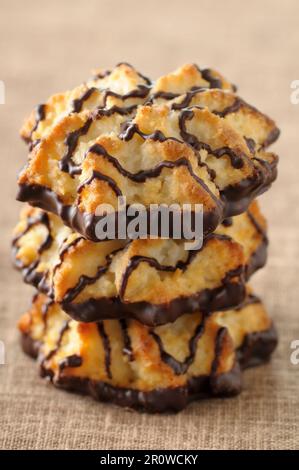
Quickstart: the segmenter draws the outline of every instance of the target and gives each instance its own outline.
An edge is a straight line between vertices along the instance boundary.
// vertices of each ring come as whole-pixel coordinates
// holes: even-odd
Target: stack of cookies
[[[236,87],[214,70],[188,64],[153,82],[125,62],[110,71],[97,70],[91,79],[73,90],[52,96],[45,104],[39,105],[26,121],[20,133],[29,145],[29,159],[19,178],[18,200],[26,202],[14,233],[13,246],[14,265],[21,271],[25,282],[33,285],[37,292],[28,311],[19,322],[24,352],[38,359],[41,374],[58,387],[90,394],[96,399],[150,411],[180,410],[192,400],[209,396],[233,396],[241,391],[241,370],[268,360],[277,343],[275,328],[262,303],[247,284],[250,277],[265,264],[267,248],[266,221],[255,198],[270,187],[277,174],[277,156],[266,149],[278,138],[279,132],[274,122],[236,94]],[[116,223],[114,238],[99,239],[96,229],[104,218],[97,208],[106,207],[105,216],[117,215],[120,197],[125,199],[127,207],[138,204],[148,209],[153,204],[201,205],[203,243],[199,248],[187,251],[185,240],[170,237],[124,237]]]

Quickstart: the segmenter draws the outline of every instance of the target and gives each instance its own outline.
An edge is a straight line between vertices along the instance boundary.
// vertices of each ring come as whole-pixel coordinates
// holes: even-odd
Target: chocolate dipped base
[[[233,369],[228,373],[217,376],[202,376],[191,379],[186,387],[162,389],[147,392],[128,389],[117,388],[100,381],[94,381],[77,377],[64,377],[57,381],[53,381],[53,377],[43,369],[41,369],[41,376],[47,376],[55,386],[73,392],[90,395],[98,401],[109,402],[121,406],[154,413],[169,412],[177,412],[183,409],[191,402],[199,398],[216,397],[230,397],[239,394],[242,388],[241,369],[259,365],[267,362],[277,345],[277,333],[273,324],[269,330],[246,335],[244,342],[237,352],[238,360]],[[28,355],[36,359],[38,355],[39,345],[26,334],[22,334],[21,339],[23,351]]]
[[[117,298],[113,299],[90,299],[84,302],[77,303],[62,303],[62,308],[66,312],[74,319],[78,321],[89,322],[99,321],[99,311],[105,311],[105,318],[110,319],[120,318],[120,312],[124,318],[128,316],[135,319],[148,326],[155,326],[167,323],[173,322],[184,312],[193,312],[199,310],[205,313],[228,309],[241,304],[244,300],[246,293],[245,285],[243,281],[239,282],[231,282],[231,279],[235,273],[229,273],[219,288],[215,289],[207,289],[199,294],[193,296],[177,298],[167,304],[158,304],[158,305],[142,302],[126,304],[122,302]],[[254,273],[265,265],[267,259],[268,243],[267,237],[263,242],[251,258],[250,262],[245,269],[244,277],[247,281]]]
[[[222,207],[216,207],[215,210],[204,214],[203,223],[203,231],[204,235],[213,232],[218,225],[226,218],[240,214],[246,211],[252,201],[258,196],[268,190],[271,185],[277,177],[277,160],[272,165],[268,164],[265,172],[261,172],[259,177],[252,179],[249,178],[236,185],[226,188],[222,193],[222,198],[223,202]],[[88,239],[92,241],[98,242],[95,231],[100,217],[90,213],[81,212],[76,205],[66,205],[62,202],[57,194],[50,189],[44,186],[36,184],[20,184],[17,196],[17,200],[23,202],[27,202],[32,205],[53,213],[59,216],[67,226],[78,232]],[[158,226],[158,234],[161,235],[161,222]],[[170,239],[173,235],[171,225],[169,231]],[[118,234],[118,228],[116,224],[116,237]]]
[[[137,302],[128,304],[121,302],[118,298],[112,299],[90,299],[84,302],[76,303],[61,303],[62,308],[66,312],[75,320],[83,322],[93,322],[99,320],[99,312],[105,312],[105,319],[116,319],[128,317],[133,318],[145,325],[150,326],[155,326],[173,322],[184,312],[194,312],[199,310],[205,313],[228,309],[243,302],[246,292],[244,282],[231,282],[231,279],[235,273],[230,273],[223,282],[223,285],[215,289],[207,289],[199,294],[187,297],[183,297],[177,298],[166,304],[153,304],[146,302]]]
[[[25,208],[19,224],[16,228],[13,246],[13,263],[22,273],[24,281],[35,286],[37,290],[60,303],[65,311],[76,320],[84,322],[92,322],[105,319],[126,318],[133,318],[147,325],[152,326],[172,322],[183,313],[196,311],[209,312],[224,310],[241,303],[244,299],[245,291],[244,281],[265,264],[267,255],[267,238],[265,221],[255,201],[245,214],[225,220],[217,232],[206,238],[203,247],[197,252],[189,252],[187,259],[168,266],[167,261],[159,262],[154,256],[159,250],[156,240],[151,243],[152,252],[146,251],[146,245],[136,241],[123,244],[111,243],[107,245],[107,254],[105,242],[98,244],[85,240],[78,236],[68,239],[69,230],[54,216],[39,209]],[[203,249],[202,263],[206,262],[206,270],[200,270],[200,266],[194,271],[189,282],[195,283],[205,275],[209,278],[209,270],[215,260],[222,272],[217,276],[211,271],[210,276],[216,277],[214,282],[187,293],[174,287],[173,294],[163,300],[159,295],[159,283],[151,285],[153,273],[149,272],[146,285],[141,281],[144,274],[141,269],[136,275],[130,292],[135,293],[126,297],[126,290],[132,275],[142,262],[146,262],[151,268],[166,275],[177,271],[176,282]],[[113,295],[107,288],[97,295],[97,289],[91,290],[84,297],[84,290],[93,285],[108,273],[105,281],[107,287],[109,280],[109,270],[115,256],[122,256],[127,258],[121,274],[121,283]],[[81,257],[83,248],[86,254],[82,258],[82,262],[89,256],[89,272],[80,269],[80,263],[76,264],[76,255]],[[68,283],[64,270],[67,263],[73,275],[74,280]],[[209,243],[218,243],[208,257]],[[104,261],[96,262],[102,252],[106,252]],[[138,296],[139,285],[145,285],[143,294]],[[49,259],[61,260],[52,265]],[[56,239],[64,242],[55,246]],[[171,252],[171,243],[165,247]],[[36,244],[35,252],[30,248]],[[225,254],[221,259],[221,248]],[[151,289],[154,293],[149,301]],[[241,260],[243,250],[245,258]],[[227,266],[225,271],[222,266]]]

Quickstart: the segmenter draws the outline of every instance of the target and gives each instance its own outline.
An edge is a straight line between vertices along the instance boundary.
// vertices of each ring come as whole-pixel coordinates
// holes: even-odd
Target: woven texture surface
[[[299,288],[298,283],[299,261],[299,210],[297,206],[299,193],[297,160],[299,107],[290,103],[290,82],[299,78],[298,54],[299,48],[298,16],[299,6],[297,1],[251,0],[249,10],[237,1],[220,2],[217,6],[207,1],[190,1],[184,3],[174,0],[170,2],[152,1],[148,14],[137,0],[111,2],[107,1],[47,2],[2,0],[0,20],[1,47],[0,79],[6,84],[6,105],[0,105],[1,170],[0,175],[1,207],[0,217],[2,241],[0,247],[0,338],[6,346],[6,365],[0,365],[0,449],[267,449],[282,448],[293,449],[299,447],[299,367],[290,364],[290,341],[299,338]],[[212,400],[195,403],[178,415],[156,416],[141,414],[94,402],[90,399],[58,391],[38,378],[36,364],[21,353],[15,324],[18,318],[29,305],[32,290],[22,284],[20,276],[11,269],[9,252],[10,234],[20,207],[14,200],[16,190],[15,175],[26,159],[26,149],[18,137],[18,130],[24,117],[36,103],[41,102],[51,93],[74,86],[84,80],[93,66],[109,67],[122,60],[130,62],[143,72],[153,77],[169,71],[186,62],[195,62],[216,68],[239,86],[240,95],[276,119],[282,131],[281,138],[274,148],[280,156],[279,178],[269,193],[260,198],[268,219],[271,243],[267,268],[255,276],[253,283],[257,291],[263,298],[278,327],[281,340],[271,364],[245,372],[244,391],[239,397],[227,400]]]

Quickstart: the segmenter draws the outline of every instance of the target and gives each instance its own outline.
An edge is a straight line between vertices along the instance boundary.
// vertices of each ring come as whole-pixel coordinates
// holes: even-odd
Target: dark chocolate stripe
[[[125,141],[128,141],[132,139],[135,133],[137,134],[144,139],[150,139],[156,141],[163,142],[167,140],[172,140],[181,143],[183,143],[177,139],[173,137],[166,137],[160,130],[156,130],[156,131],[150,134],[146,134],[142,132],[139,128],[137,124],[131,121],[128,121],[123,123],[121,127],[121,131],[119,134],[119,138]]]
[[[255,169],[254,175],[251,175],[236,184],[228,186],[221,191],[221,199],[223,203],[223,213],[218,214],[219,210],[213,211],[204,218],[204,230],[205,234],[215,230],[221,219],[239,214],[246,211],[252,200],[268,189],[277,176],[277,164],[278,160],[277,156],[271,164],[256,157],[252,159]],[[67,205],[61,199],[53,190],[44,186],[36,184],[20,184],[17,199],[23,202],[29,202],[31,205],[38,206],[47,211],[53,212],[61,217],[64,223],[76,231],[80,232],[84,237],[97,242],[98,240],[95,234],[95,228],[99,218],[93,214],[81,211],[77,205]],[[126,126],[126,132],[136,132],[135,125],[129,129]]]
[[[186,125],[186,121],[192,119],[194,115],[193,109],[197,107],[195,106],[188,109],[184,109],[179,116],[179,124],[180,132],[182,139],[197,150],[199,151],[203,149],[207,151],[210,154],[217,158],[221,158],[222,156],[227,155],[230,159],[232,166],[236,169],[241,169],[244,165],[244,159],[250,162],[249,157],[244,153],[239,151],[237,152],[226,146],[215,149],[212,149],[209,144],[198,140],[196,136],[187,132]]]
[[[96,90],[97,92],[97,88],[93,87],[89,88],[81,95],[81,97],[74,99],[71,105],[71,112],[74,113],[78,113],[81,111],[85,101],[87,101]]]
[[[161,338],[154,330],[150,331],[151,336],[153,337],[157,344],[160,352],[161,360],[171,367],[176,375],[180,375],[185,374],[193,362],[194,362],[197,350],[197,345],[198,341],[204,332],[205,325],[205,321],[202,321],[196,328],[194,333],[190,339],[188,347],[189,353],[185,360],[181,362],[176,359],[171,355],[165,351]]]
[[[132,173],[127,170],[121,165],[117,159],[108,153],[104,147],[97,143],[90,147],[88,152],[96,154],[102,157],[114,166],[121,175],[137,183],[143,183],[149,178],[154,178],[159,177],[164,168],[177,168],[181,166],[186,166],[188,170],[191,177],[210,195],[214,202],[218,205],[220,204],[219,200],[214,194],[208,187],[202,179],[197,176],[194,172],[192,167],[189,161],[184,157],[179,158],[175,161],[169,161],[165,160],[160,162],[153,168],[145,170],[141,170],[136,173]],[[158,140],[161,136],[160,134],[155,136],[155,140]],[[163,141],[168,140],[174,140],[171,138],[166,139],[163,135]]]
[[[171,100],[176,98],[181,95],[177,93],[168,92],[161,90],[160,91],[153,93],[150,98],[147,104],[152,104],[155,99],[159,99],[160,98],[166,100]]]
[[[133,271],[142,263],[146,263],[158,271],[167,272],[174,272],[178,269],[182,271],[182,272],[186,271],[188,267],[199,252],[203,250],[203,249],[210,239],[232,240],[229,236],[222,234],[218,234],[214,233],[206,237],[203,242],[202,247],[198,250],[193,250],[188,251],[187,257],[186,261],[179,260],[175,265],[162,265],[154,258],[140,255],[136,255],[131,258],[125,271],[122,279],[119,294],[120,299],[124,299],[126,287],[127,287],[128,281]]]
[[[222,83],[221,79],[213,76],[212,73],[211,69],[207,68],[202,69],[200,68],[195,64],[194,64],[197,68],[198,70],[201,74],[203,79],[207,81],[209,84],[211,89],[212,88],[222,88]]]
[[[278,128],[274,128],[270,133],[265,141],[263,142],[262,147],[263,149],[266,148],[276,141],[279,137],[280,133],[280,131]]]
[[[42,280],[43,274],[34,272],[40,261],[39,259],[35,260],[30,264],[26,266],[21,260],[17,258],[17,254],[19,249],[18,245],[18,241],[32,229],[35,225],[43,224],[47,229],[48,233],[45,239],[38,248],[38,254],[40,255],[50,247],[53,241],[53,238],[51,234],[49,217],[47,213],[41,211],[36,217],[28,217],[26,226],[22,232],[16,236],[14,238],[12,242],[13,252],[13,260],[14,266],[18,269],[22,270],[25,282],[34,284],[38,283]]]
[[[107,102],[108,97],[114,97],[123,101],[125,101],[131,98],[145,98],[149,94],[150,88],[145,85],[138,85],[136,89],[131,90],[131,91],[125,94],[120,94],[113,91],[108,88],[104,90],[101,90],[95,87],[91,87],[84,92],[81,97],[73,100],[71,108],[71,112],[81,112],[84,102],[87,101],[94,92],[97,91],[102,94],[103,104],[96,109],[101,110],[106,110]],[[133,107],[129,107],[130,110]],[[116,106],[113,107],[116,108]]]
[[[92,76],[92,79],[99,79],[99,80],[104,78],[110,75],[113,72],[110,70],[105,70],[105,71],[97,73]]]
[[[163,271],[174,272],[178,269],[185,270],[198,251],[188,251],[188,257],[186,262],[178,261],[175,266],[166,266],[161,264],[153,258],[150,257],[138,256],[131,258],[130,262],[124,274],[120,289],[120,299],[124,294],[129,277],[133,271],[142,262],[146,262],[158,270]],[[76,285],[68,290],[64,296],[63,301],[65,303],[71,303],[87,285],[90,285],[97,281],[100,277],[106,273],[113,260],[115,254],[129,246],[130,242],[123,247],[117,249],[110,253],[106,257],[106,264],[103,266],[99,266],[95,275],[93,276],[81,275]],[[63,257],[72,245],[71,243],[70,246],[66,247],[60,256],[60,263],[54,268],[56,269],[63,261]],[[225,236],[219,235],[214,235],[214,237],[221,238],[219,237],[225,238]],[[74,241],[77,242],[78,238]]]
[[[232,370],[214,377],[212,382],[209,376],[199,376],[190,378],[184,387],[157,389],[145,392],[141,390],[129,388],[114,387],[102,381],[96,381],[85,378],[66,376],[59,377],[59,380],[55,380],[50,370],[47,373],[54,385],[65,389],[82,393],[90,394],[97,400],[106,401],[110,401],[121,406],[137,408],[152,412],[178,411],[184,408],[192,400],[216,395],[221,396],[232,396],[238,394],[241,390],[241,383],[240,368],[236,365]],[[242,345],[238,350],[238,358],[243,368],[264,363],[268,361],[277,344],[277,332],[272,324],[269,329],[259,332],[248,333]],[[36,359],[39,345],[27,334],[21,336],[23,351]]]
[[[245,136],[244,135],[244,139],[250,152],[253,154],[255,154],[256,148],[256,143],[253,138],[249,138]]]
[[[83,189],[88,185],[92,183],[94,180],[98,180],[106,182],[116,195],[118,197],[122,196],[122,193],[120,189],[114,180],[110,177],[99,172],[100,171],[93,170],[91,176],[78,187],[78,194],[80,194]]]
[[[82,357],[76,354],[72,354],[74,355],[68,356],[60,361],[59,364],[59,372],[61,372],[66,368],[75,368],[79,367],[83,364],[83,360]]]
[[[51,359],[58,351],[62,343],[62,342],[64,335],[69,328],[69,324],[71,320],[65,320],[59,334],[58,340],[57,340],[55,348],[50,351],[45,357],[42,361],[42,368],[46,361],[47,361]]]
[[[222,222],[222,225],[225,227],[229,227],[233,225],[233,218],[231,217],[227,217],[229,218],[225,218]]]
[[[159,91],[152,94],[149,100],[146,104],[152,104],[155,100],[156,99],[163,99],[168,101],[179,97],[180,96],[185,95],[184,101],[187,100],[186,96],[193,96],[195,93],[203,91],[208,90],[208,88],[200,86],[194,86],[184,93],[178,93],[166,92],[162,90]],[[181,103],[175,103],[172,105],[172,109],[181,109],[187,106],[180,106]],[[176,108],[176,106],[177,105],[180,107]],[[189,97],[188,100],[189,102]]]
[[[33,134],[37,129],[39,125],[39,123],[45,119],[46,115],[46,105],[44,104],[40,104],[36,107],[35,112],[35,122],[34,126],[31,130],[30,135],[30,139],[31,139]]]
[[[201,75],[204,80],[208,82],[209,87],[205,86],[194,86],[192,87],[184,93],[176,93],[160,90],[157,92],[153,93],[149,101],[150,104],[156,99],[161,98],[167,100],[171,100],[176,98],[182,95],[185,95],[184,102],[176,104],[173,105],[172,109],[181,109],[189,106],[192,97],[195,93],[203,91],[214,88],[223,89],[223,84],[221,78],[213,77],[211,69],[206,68],[202,70],[197,64],[193,64]],[[236,86],[232,85],[233,90],[236,91]]]
[[[90,285],[96,282],[103,274],[107,272],[108,268],[108,266],[100,266],[97,270],[96,274],[93,276],[81,275],[76,285],[72,288],[68,289],[63,299],[64,302],[72,302],[86,286]]]
[[[117,63],[116,67],[123,65],[125,65],[129,67],[137,73],[141,79],[143,79],[147,85],[152,85],[152,81],[146,76],[140,72],[135,69],[130,63],[123,61],[118,63]]]
[[[109,379],[112,379],[111,366],[111,350],[110,341],[105,329],[103,321],[101,321],[97,323],[97,325],[98,331],[102,340],[104,350],[105,358],[105,367],[106,373]]]
[[[263,241],[266,243],[268,243],[268,239],[266,231],[261,225],[258,221],[257,219],[251,211],[250,208],[249,208],[246,214],[247,214],[248,217],[250,221],[256,230],[261,236]]]
[[[239,151],[237,152],[226,146],[215,149],[212,149],[210,145],[204,142],[198,140],[196,136],[187,132],[186,125],[186,121],[192,119],[194,115],[193,109],[203,109],[196,106],[191,107],[193,108],[184,109],[179,113],[178,122],[179,122],[180,134],[183,141],[198,151],[204,149],[210,154],[217,158],[220,158],[226,155],[230,158],[231,163],[234,168],[239,169],[244,166],[244,159],[250,163],[251,163],[251,159],[243,152]],[[141,137],[155,140],[162,142],[169,139],[182,143],[179,139],[167,137],[160,131],[158,130],[151,134],[146,134],[141,132],[137,124],[133,122],[126,122],[122,127],[121,133],[119,135],[120,138],[127,141],[132,139],[135,133],[139,134]]]
[[[208,108],[210,112],[223,118],[230,114],[234,113],[240,110],[242,106],[251,107],[246,103],[238,97],[234,97],[233,103],[225,108],[221,111],[213,110]],[[206,91],[210,89],[201,88],[203,89],[187,92],[182,101],[178,103],[173,103],[171,107],[174,110],[181,110],[190,107],[193,98],[199,93]],[[195,106],[200,108],[202,105],[194,105]]]
[[[119,320],[120,325],[122,332],[124,345],[123,348],[123,353],[129,358],[129,362],[134,360],[134,354],[133,352],[131,340],[128,329],[128,324],[127,320],[123,318]]]
[[[184,96],[184,97],[181,102],[173,103],[171,107],[171,109],[179,111],[190,106],[190,104],[194,96],[199,93],[209,90],[210,89],[204,88],[198,88],[200,89],[192,90],[188,91]]]
[[[226,327],[221,327],[218,331],[216,336],[215,345],[215,352],[214,357],[211,368],[211,376],[217,376],[218,374],[218,368],[219,366],[222,353],[223,343],[228,331]]]
[[[95,275],[93,276],[81,275],[78,281],[74,287],[68,289],[65,295],[64,294],[63,302],[69,303],[73,301],[87,286],[92,284],[96,282],[102,276],[107,272],[113,260],[113,256],[118,252],[122,250],[124,246],[113,251],[106,256],[105,261],[106,259],[106,264],[98,267]],[[60,263],[55,267],[55,271],[62,263],[64,254],[66,254],[73,245],[71,243],[64,251],[63,256],[60,256]]]
[[[29,232],[30,229],[37,225],[41,224],[45,225],[48,230],[49,234],[46,239],[46,240],[42,242],[42,243],[38,249],[39,254],[40,253],[45,250],[48,246],[49,242],[48,238],[50,234],[50,223],[48,214],[44,212],[40,211],[39,211],[37,216],[33,217],[31,216],[27,217],[26,222],[26,226],[22,232],[21,232],[13,238],[12,245],[16,245],[19,240],[25,235]],[[52,241],[52,236],[51,239]]]
[[[38,254],[40,255],[50,247],[53,241],[53,238],[51,233],[49,217],[47,213],[40,211],[37,217],[28,217],[26,226],[24,230],[13,239],[12,245],[13,263],[16,268],[22,271],[23,278],[26,283],[35,285],[36,286],[44,285],[44,289],[40,289],[44,292],[48,292],[47,279],[47,273],[37,272],[36,270],[39,264],[40,259],[38,258],[28,265],[26,266],[21,260],[17,258],[18,251],[19,249],[18,245],[18,241],[26,234],[36,225],[43,224],[47,229],[48,233],[45,239],[38,248]]]
[[[146,85],[138,85],[136,89],[134,89],[129,92],[125,94],[120,94],[113,91],[109,89],[107,89],[103,91],[104,101],[103,107],[107,107],[107,101],[108,97],[114,97],[123,101],[124,101],[131,98],[146,98],[150,91],[150,87]]]
[[[123,275],[119,292],[119,296],[123,301],[125,294],[126,288],[130,277],[133,271],[142,263],[146,263],[150,266],[159,271],[168,272],[174,272],[178,269],[185,271],[187,267],[191,262],[196,255],[198,251],[194,250],[188,252],[187,260],[184,262],[180,260],[174,265],[161,265],[155,258],[138,255],[133,256],[130,260],[128,265]]]
[[[49,298],[44,302],[42,306],[41,312],[42,314],[43,326],[44,334],[46,334],[48,321],[48,317],[50,308],[54,305],[54,300]]]
[[[81,165],[76,164],[72,159],[72,157],[77,147],[80,137],[87,134],[92,123],[94,121],[103,117],[108,117],[114,114],[127,115],[131,113],[136,109],[136,105],[134,105],[129,107],[121,108],[117,106],[113,106],[109,109],[99,108],[92,112],[90,116],[83,125],[78,129],[72,132],[67,135],[65,140],[65,144],[67,148],[65,153],[59,162],[59,167],[61,171],[66,172],[73,176],[81,173]]]
[[[80,137],[87,134],[92,122],[92,118],[88,118],[82,127],[68,134],[65,140],[65,144],[67,148],[66,152],[62,158],[59,163],[59,167],[61,171],[69,173],[71,175],[79,174],[81,170],[79,166],[72,161],[72,156],[77,146]]]

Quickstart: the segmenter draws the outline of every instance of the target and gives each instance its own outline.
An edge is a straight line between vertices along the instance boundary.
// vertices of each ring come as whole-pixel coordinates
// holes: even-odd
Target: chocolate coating
[[[246,292],[244,283],[242,281],[236,282],[231,282],[231,278],[237,273],[233,272],[228,274],[222,285],[215,289],[207,289],[199,294],[187,297],[183,297],[177,298],[166,304],[153,304],[145,302],[138,302],[127,304],[122,302],[119,298],[111,299],[92,299],[79,303],[62,303],[62,307],[73,319],[83,322],[93,322],[99,320],[99,312],[105,312],[105,319],[113,319],[128,316],[135,319],[148,326],[155,326],[175,321],[183,312],[192,312],[199,310],[205,313],[227,309],[233,306],[238,305],[244,300]]]
[[[55,386],[71,391],[90,395],[97,400],[106,402],[108,401],[117,405],[145,411],[159,413],[168,411],[177,412],[186,407],[188,403],[196,399],[210,396],[225,397],[237,395],[241,391],[242,387],[240,368],[241,364],[242,369],[264,363],[268,361],[277,344],[277,335],[275,327],[273,326],[265,331],[257,333],[251,333],[246,336],[242,345],[238,350],[238,358],[240,363],[237,362],[231,371],[224,374],[208,376],[201,376],[191,379],[186,387],[170,388],[151,391],[139,391],[131,389],[116,388],[109,385],[104,382],[72,377],[65,377],[53,382]],[[38,356],[38,344],[27,335],[21,335],[22,347],[24,352],[34,358]],[[49,379],[53,381],[53,377],[49,376]],[[45,374],[45,370],[41,373]]]

